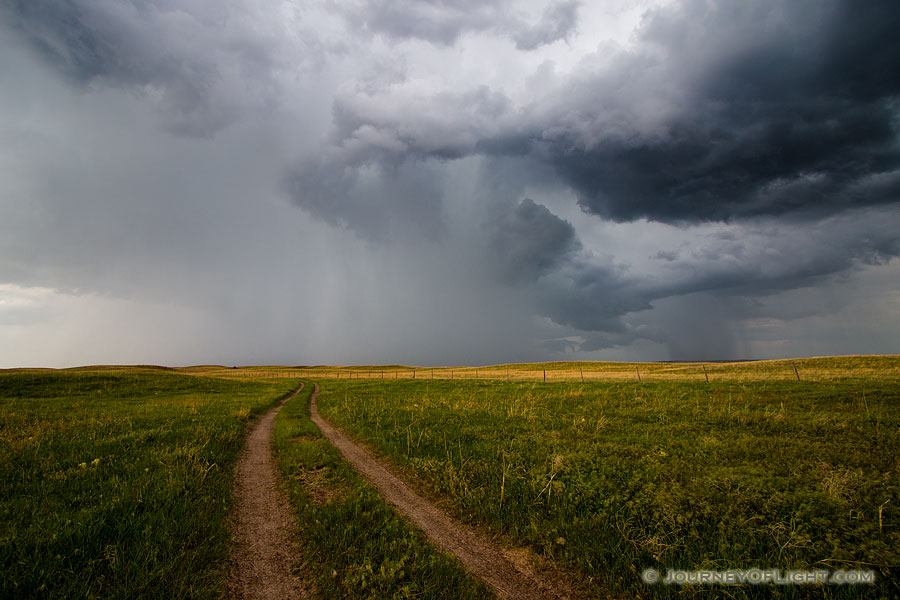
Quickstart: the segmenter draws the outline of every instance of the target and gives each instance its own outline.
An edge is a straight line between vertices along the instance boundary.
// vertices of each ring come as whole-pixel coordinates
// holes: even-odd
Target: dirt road
[[[563,590],[559,582],[551,584],[532,573],[527,560],[515,559],[520,553],[507,551],[476,530],[452,518],[428,500],[416,493],[388,468],[385,463],[335,429],[319,415],[316,404],[319,389],[316,384],[312,397],[310,408],[311,418],[321,431],[342,454],[347,461],[372,484],[377,487],[388,502],[395,506],[402,515],[424,531],[430,540],[444,551],[456,556],[469,572],[487,582],[501,597],[514,599],[533,600],[568,598],[570,593]]]
[[[231,562],[228,583],[229,598],[269,600],[295,600],[310,597],[309,586],[292,574],[291,569],[297,558],[298,534],[272,453],[272,438],[275,417],[284,404],[302,390],[303,384],[277,407],[269,411],[257,421],[247,436],[243,453],[235,469],[234,497],[235,507],[233,526],[235,537],[231,552]]]

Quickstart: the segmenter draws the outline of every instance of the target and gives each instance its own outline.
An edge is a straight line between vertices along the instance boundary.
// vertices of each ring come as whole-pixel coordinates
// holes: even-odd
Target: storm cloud
[[[644,50],[617,58],[612,79],[607,72],[563,89],[568,98],[596,98],[596,103],[574,108],[575,120],[554,110],[558,122],[543,130],[541,142],[544,156],[578,192],[581,207],[594,214],[617,220],[641,218],[664,221],[724,220],[761,215],[828,214],[852,207],[895,203],[900,192],[900,150],[898,146],[897,95],[900,90],[900,47],[892,27],[900,20],[900,9],[892,2],[879,3],[861,11],[852,3],[718,3],[691,2],[648,13],[639,34]],[[656,73],[659,80],[650,82],[651,89],[672,98],[661,115],[622,112],[633,73]],[[608,89],[618,90],[610,100]]]
[[[571,224],[554,215],[545,207],[525,197],[515,208],[498,213],[495,219],[486,224],[489,243],[488,256],[495,261],[501,277],[514,282],[533,281],[550,272],[580,247],[574,228]]]
[[[595,3],[497,0],[480,2],[354,0],[350,2],[0,0],[0,174],[0,333],[3,365],[84,362],[370,362],[471,363],[568,357],[617,359],[748,358],[794,353],[893,352],[900,312],[895,279],[900,247],[900,74],[899,9],[895,2],[690,0]],[[868,315],[851,329],[837,326],[850,314]]]
[[[767,215],[820,216],[856,207],[894,203],[900,192],[900,148],[898,144],[897,95],[900,90],[900,46],[893,31],[900,14],[895,3],[881,1],[860,12],[852,3],[792,2],[743,3],[690,1],[647,12],[636,33],[637,45],[627,49],[604,49],[586,57],[567,78],[546,73],[542,94],[515,102],[488,86],[466,92],[446,90],[425,97],[412,82],[402,82],[372,94],[355,93],[337,100],[337,143],[375,160],[396,162],[410,156],[448,159],[472,154],[522,156],[551,165],[562,182],[577,193],[580,206],[587,212],[620,222],[643,218],[664,222],[718,221]]]
[[[454,45],[464,34],[491,33],[511,37],[520,50],[534,50],[544,45],[567,39],[576,27],[578,2],[568,0],[547,5],[536,21],[531,23],[516,13],[518,8],[515,3],[504,0],[409,0],[399,1],[377,0],[364,0],[346,5],[339,10],[354,29],[370,34],[384,35],[393,40],[418,39],[441,45]]]
[[[166,128],[178,135],[207,137],[224,128],[246,110],[261,109],[278,101],[280,95],[277,73],[288,65],[279,53],[288,43],[285,31],[272,11],[278,4],[266,1],[259,3],[264,10],[255,9],[254,3],[232,0],[225,2],[158,0],[119,2],[111,0],[3,0],[0,5],[10,24],[45,60],[76,86],[107,85],[138,93],[156,106]]]

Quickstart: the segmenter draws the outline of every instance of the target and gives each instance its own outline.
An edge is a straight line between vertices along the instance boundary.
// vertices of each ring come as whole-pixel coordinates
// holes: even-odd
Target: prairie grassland
[[[298,517],[304,574],[314,579],[320,598],[372,599],[407,598],[485,599],[493,597],[485,585],[468,576],[457,561],[436,551],[418,530],[399,517],[389,505],[349,467],[337,451],[321,434],[309,418],[309,399],[312,389],[311,385],[285,405],[276,419],[274,443],[278,463],[286,482],[291,504]]]
[[[217,598],[223,594],[229,535],[228,518],[233,465],[241,448],[247,420],[297,387],[298,381],[280,378],[239,381],[183,374],[168,368],[99,367],[64,370],[0,370],[0,598]]]
[[[793,381],[799,378],[804,381],[827,381],[839,379],[892,378],[900,380],[900,356],[849,356],[780,360],[721,362],[627,363],[623,362],[564,362],[508,364],[473,367],[418,367],[403,365],[372,365],[335,367],[319,366],[298,368],[305,376],[321,379],[432,379],[559,382],[604,381],[691,381],[696,382],[735,381]]]
[[[323,379],[319,403],[322,415],[383,453],[460,517],[526,546],[570,570],[599,596],[659,598],[723,594],[733,598],[778,597],[900,597],[900,381],[896,356],[796,360],[801,380],[782,374],[791,361],[708,366],[711,379],[626,381],[540,382],[430,379]],[[639,575],[646,568],[668,569],[873,569],[876,585],[838,586],[748,586],[724,587],[645,585]],[[686,365],[639,365],[649,373]]]

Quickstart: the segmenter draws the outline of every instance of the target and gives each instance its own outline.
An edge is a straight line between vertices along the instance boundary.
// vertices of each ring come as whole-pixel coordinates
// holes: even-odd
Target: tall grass
[[[190,376],[163,369],[100,368],[63,371],[0,371],[0,598],[218,598],[224,593],[232,468],[241,446],[247,418],[271,405],[297,384],[287,379],[246,382]]]

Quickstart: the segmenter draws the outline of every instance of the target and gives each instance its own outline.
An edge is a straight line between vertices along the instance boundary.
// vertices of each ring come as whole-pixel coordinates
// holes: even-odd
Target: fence
[[[352,368],[305,368],[301,370],[303,376],[320,379],[437,380],[531,381],[538,382],[581,382],[619,380],[631,380],[641,383],[652,381],[696,381],[711,383],[718,379],[737,380],[802,380],[798,366],[792,362],[780,368],[769,365],[761,369],[748,368],[745,364],[735,368],[731,362],[727,365],[646,363],[641,365],[618,365],[602,368],[537,368],[476,367],[408,368],[381,369],[373,368],[356,369]]]
[[[843,379],[900,379],[900,357],[881,357],[881,364],[839,357],[821,359],[773,360],[723,363],[542,363],[469,367],[348,366],[344,367],[315,366],[311,367],[241,367],[233,368],[211,367],[207,374],[241,377],[339,379],[398,380],[460,380],[554,382],[629,381],[643,384],[658,381],[680,381],[700,383],[755,381],[788,381],[803,382]]]

